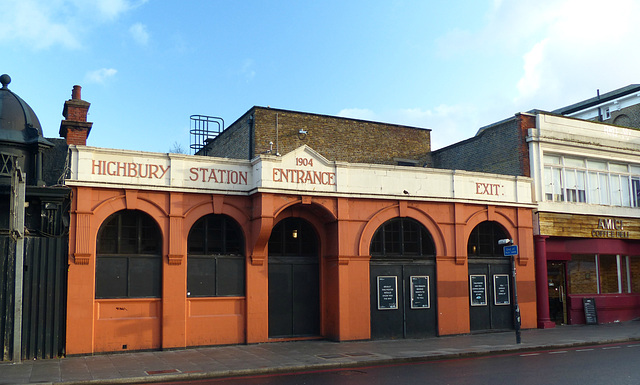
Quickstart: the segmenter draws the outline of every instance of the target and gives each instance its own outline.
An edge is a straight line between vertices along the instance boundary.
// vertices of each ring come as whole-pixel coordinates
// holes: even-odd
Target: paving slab
[[[523,330],[521,334],[522,343],[516,345],[515,332],[473,334],[402,340],[337,342],[318,340],[209,347],[202,347],[180,350],[133,352],[79,356],[46,360],[30,360],[19,363],[0,362],[0,384],[23,384],[36,383],[72,385],[83,384],[144,383],[158,381],[183,380],[335,368],[344,368],[388,363],[442,359],[500,353],[526,352],[540,349],[553,350],[585,345],[640,341],[640,320],[610,324],[592,325],[559,326],[555,328]]]

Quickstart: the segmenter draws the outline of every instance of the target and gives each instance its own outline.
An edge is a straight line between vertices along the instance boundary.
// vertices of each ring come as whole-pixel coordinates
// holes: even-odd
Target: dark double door
[[[269,302],[269,338],[285,338],[309,336],[316,336],[320,334],[319,270],[317,257],[301,256],[293,256],[289,257],[269,257],[269,290],[268,294]]]
[[[371,262],[370,270],[371,339],[422,338],[437,335],[437,319],[435,285],[435,266],[431,264],[388,264]]]
[[[470,257],[469,263],[470,317],[470,329],[473,331],[513,329],[512,290],[511,268],[509,260],[496,260],[492,262],[485,260],[475,261]]]

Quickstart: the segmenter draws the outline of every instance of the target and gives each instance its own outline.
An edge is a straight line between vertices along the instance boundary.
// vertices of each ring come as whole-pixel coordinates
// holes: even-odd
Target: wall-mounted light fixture
[[[307,135],[308,131],[303,129],[299,129],[298,134],[298,138],[301,140],[305,139]]]
[[[297,229],[294,229],[292,232],[292,237],[295,239],[297,239],[298,235],[298,233]]]

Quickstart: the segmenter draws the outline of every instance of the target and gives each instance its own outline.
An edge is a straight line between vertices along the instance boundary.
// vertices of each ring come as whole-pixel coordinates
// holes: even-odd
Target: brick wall
[[[597,278],[595,260],[595,255],[573,255],[572,260],[568,264],[568,283],[569,287],[568,294],[592,294],[597,293]]]
[[[474,137],[450,146],[432,152],[429,166],[436,168],[484,172],[518,176],[530,176],[528,145],[525,140],[527,129],[535,127],[535,116],[519,114],[512,118],[484,128]]]
[[[357,163],[396,164],[403,160],[412,160],[422,167],[428,158],[430,149],[430,130],[412,127],[283,110],[259,107],[255,107],[230,126],[209,145],[208,155],[247,159],[249,151],[255,156],[271,152],[285,154],[302,145],[306,145],[317,151],[329,160]],[[254,135],[250,137],[250,116],[253,116]],[[300,130],[307,131],[303,135]]]
[[[640,128],[640,105],[634,105],[622,109],[619,111],[611,111],[611,118],[604,120],[604,122],[621,126]]]
[[[253,111],[251,109],[222,132],[202,150],[196,155],[202,155],[227,158],[240,159],[250,159],[254,158],[253,150],[250,148],[252,139],[250,135],[252,124],[250,120],[253,115]]]

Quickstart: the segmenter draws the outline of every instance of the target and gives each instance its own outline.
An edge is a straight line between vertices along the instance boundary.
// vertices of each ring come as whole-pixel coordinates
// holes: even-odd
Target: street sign
[[[516,245],[511,245],[509,246],[504,246],[503,250],[504,252],[504,256],[513,256],[518,254],[518,246]]]

